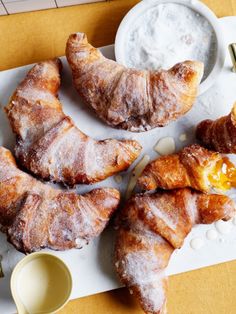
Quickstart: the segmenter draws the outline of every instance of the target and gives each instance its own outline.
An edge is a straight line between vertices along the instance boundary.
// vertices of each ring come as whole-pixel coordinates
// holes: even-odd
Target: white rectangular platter
[[[66,113],[71,116],[79,128],[87,134],[98,139],[103,139],[108,137],[121,138],[136,138],[143,146],[143,151],[140,160],[143,154],[149,154],[152,159],[158,156],[152,148],[161,137],[172,136],[175,140],[177,150],[186,145],[194,142],[194,128],[198,122],[205,118],[215,118],[224,114],[228,114],[236,98],[236,75],[230,71],[231,62],[228,54],[224,69],[215,85],[205,94],[199,97],[192,110],[183,118],[164,128],[157,128],[151,131],[143,133],[132,133],[125,131],[112,129],[99,120],[78,98],[77,94],[72,85],[70,72],[64,56],[62,60],[64,65],[62,76],[62,85],[60,91],[60,98]],[[110,227],[103,234],[81,250],[72,250],[65,252],[52,252],[60,257],[68,264],[73,276],[73,289],[71,299],[76,298],[114,289],[120,287],[113,269],[112,260],[114,237],[114,230]],[[215,229],[215,226],[198,226],[194,228],[187,238],[183,247],[173,254],[167,271],[169,275],[175,274],[211,265],[236,259],[236,225],[231,221],[227,223],[229,233],[224,235],[218,233],[217,239],[209,241],[206,237],[206,230]],[[25,66],[0,73],[0,144],[12,150],[14,146],[14,136],[3,111],[3,106],[7,103],[10,96],[31,66]],[[24,256],[7,243],[5,236],[0,233],[0,253],[3,257],[2,263],[5,276],[0,282],[0,313],[7,314],[13,314],[16,310],[10,294],[10,276],[15,264]],[[123,180],[120,185],[115,182],[114,178],[110,178],[103,182],[92,186],[77,186],[77,192],[82,193],[99,186],[112,186],[120,189],[123,194],[126,189],[128,177],[134,165],[128,172],[122,174]],[[236,37],[233,31],[236,27],[236,17],[221,18],[222,31],[226,39],[226,44],[236,41]],[[200,237],[203,241],[203,247],[196,251],[191,248],[188,242],[195,237]],[[107,57],[114,58],[113,45],[100,49]],[[183,142],[178,141],[181,133],[187,133],[187,140]],[[236,190],[231,190],[230,194],[236,199]]]

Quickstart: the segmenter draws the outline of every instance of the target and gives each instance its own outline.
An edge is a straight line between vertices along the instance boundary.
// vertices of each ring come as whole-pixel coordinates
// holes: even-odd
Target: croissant
[[[223,157],[218,153],[206,149],[196,144],[192,145],[184,148],[178,153],[173,154],[160,157],[148,164],[139,178],[137,184],[143,190],[153,190],[158,188],[167,189],[171,189],[189,187],[200,191],[207,192],[212,188],[223,190],[226,190],[232,187],[236,186],[236,167],[231,163],[227,157]]]
[[[132,294],[137,297],[144,311],[149,314],[164,314],[166,301],[167,279],[165,276],[165,269],[174,250],[182,246],[185,238],[195,224],[209,224],[221,219],[226,220],[230,219],[235,213],[235,206],[232,200],[226,196],[216,194],[208,195],[198,192],[194,192],[187,188],[183,189],[161,192],[153,194],[138,194],[132,197],[125,206],[119,215],[119,225],[115,248],[115,267],[121,282],[127,286]]]
[[[23,252],[32,252],[46,247],[56,250],[64,250],[74,248],[80,248],[102,232],[119,203],[120,197],[119,193],[116,189],[106,188],[96,189],[82,196],[71,192],[64,192],[52,188],[51,186],[44,184],[18,169],[14,159],[10,151],[0,146],[0,220],[1,230],[6,233],[10,242],[19,250]]]
[[[37,63],[29,72],[21,84],[17,88],[5,110],[9,119],[12,128],[17,137],[15,152],[20,164],[39,177],[58,182],[62,182],[71,186],[78,183],[94,183],[102,180],[120,171],[127,169],[139,155],[141,150],[140,144],[133,140],[121,140],[109,139],[101,141],[96,141],[83,133],[76,127],[70,117],[66,116],[62,110],[62,106],[57,96],[60,83],[60,75],[61,63],[59,59]]]
[[[128,69],[112,60],[106,58],[95,48],[88,43],[86,35],[82,33],[71,34],[67,42],[66,53],[67,59],[72,70],[74,85],[80,95],[87,105],[93,108],[100,118],[113,127],[138,132],[149,130],[155,127],[165,126],[172,121],[177,119],[190,110],[196,98],[198,86],[203,75],[203,63],[195,61],[188,61],[180,63],[176,65],[168,71],[151,71],[132,69]]]
[[[210,120],[205,120],[198,124],[196,131],[196,136],[198,140],[200,140],[203,145],[209,148],[222,153],[236,153],[236,103],[235,103],[229,115],[222,117],[214,121]]]

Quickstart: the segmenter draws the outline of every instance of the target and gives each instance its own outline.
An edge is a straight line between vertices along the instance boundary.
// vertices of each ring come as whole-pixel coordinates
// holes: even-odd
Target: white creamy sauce
[[[24,266],[20,272],[17,282],[17,292],[21,301],[29,313],[39,313],[54,312],[58,305],[63,304],[67,297],[68,286],[68,282],[66,279],[66,274],[59,263],[56,263],[50,259],[37,258],[31,261]]]
[[[215,33],[211,25],[205,17],[184,5],[173,3],[166,3],[155,5],[139,16],[133,24],[128,35],[125,48],[126,62],[127,67],[152,70],[157,70],[161,68],[168,69],[177,63],[187,60],[195,60],[202,61],[205,66],[205,70],[203,79],[206,78],[211,71],[215,62],[217,47],[217,42]]]
[[[175,151],[175,143],[174,138],[170,137],[164,137],[166,138],[161,138],[157,143],[154,148],[154,149],[158,154],[162,155],[166,155],[173,154]]]
[[[213,229],[211,229],[206,232],[206,236],[208,240],[215,240],[218,236],[217,231]]]
[[[222,220],[218,220],[220,221],[215,222],[215,226],[217,231],[221,234],[229,234],[232,228],[232,225],[230,221],[226,222]]]
[[[203,239],[199,237],[195,237],[197,238],[193,238],[190,242],[190,245],[192,249],[197,250],[203,247],[204,243]]]

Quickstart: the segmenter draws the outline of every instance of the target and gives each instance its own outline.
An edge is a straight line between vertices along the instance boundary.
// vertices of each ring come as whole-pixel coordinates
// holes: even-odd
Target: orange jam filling
[[[213,187],[222,190],[227,190],[233,187],[236,187],[236,169],[234,165],[227,157],[223,157],[222,159],[218,161],[213,169],[213,171],[209,174],[208,178],[210,182]]]

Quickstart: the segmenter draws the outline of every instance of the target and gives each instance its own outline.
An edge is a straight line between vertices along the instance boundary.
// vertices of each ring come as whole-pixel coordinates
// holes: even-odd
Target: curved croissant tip
[[[44,77],[50,71],[52,71],[52,73],[59,72],[61,72],[63,66],[61,61],[60,58],[57,57],[55,58],[43,61],[40,62],[35,64],[31,71],[35,71],[35,69],[46,69],[45,72],[41,72],[44,73]]]
[[[187,82],[191,84],[194,83],[198,85],[200,83],[204,73],[204,65],[202,62],[198,61],[194,61],[186,60],[188,61],[181,62],[173,66],[170,70],[175,75],[179,77]]]
[[[184,64],[188,65],[192,70],[196,72],[199,76],[200,77],[202,78],[204,71],[204,63],[200,61],[191,61],[193,60],[189,61],[190,60],[186,61],[185,60]]]
[[[200,61],[191,60],[187,60],[181,63],[184,65],[186,65],[197,71],[202,70],[204,70],[204,63]]]
[[[16,165],[16,162],[14,157],[10,150],[9,150],[2,146],[0,146],[0,159],[1,157],[3,161],[4,160],[15,165]]]
[[[143,147],[142,146],[137,140],[133,140],[131,139],[129,140],[125,140],[125,143],[130,150],[134,150],[136,153],[137,154],[139,155],[142,150]]]
[[[196,73],[198,77],[198,82],[200,83],[204,73],[204,63],[199,61],[187,61],[190,66]]]
[[[77,32],[78,33],[74,33],[69,36],[68,41],[69,42],[77,42],[75,43],[83,42],[87,42],[87,37],[85,33]]]

